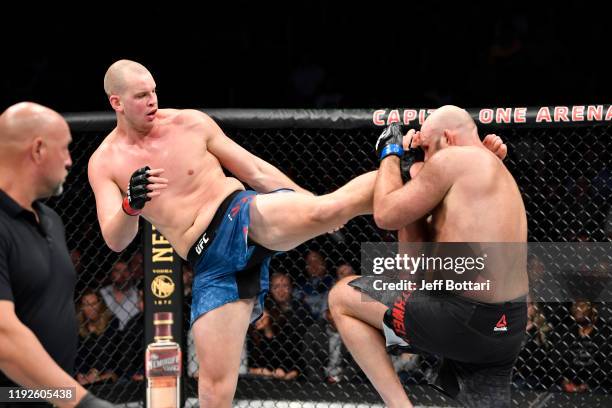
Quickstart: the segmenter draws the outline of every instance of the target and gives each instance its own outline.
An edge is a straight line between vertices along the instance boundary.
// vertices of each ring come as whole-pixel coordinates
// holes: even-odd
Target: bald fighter
[[[67,248],[63,223],[56,211],[37,200],[61,194],[66,176],[72,163],[68,148],[71,138],[67,123],[58,113],[41,105],[25,102],[11,106],[0,115],[0,368],[0,387],[14,387],[21,386],[32,389],[72,388],[72,399],[64,392],[65,399],[48,400],[60,407],[111,407],[112,405],[91,395],[70,376],[74,370],[77,342],[77,325],[74,301],[76,273]],[[50,406],[47,404],[17,402],[13,403],[4,401],[2,406]]]
[[[514,179],[499,158],[486,149],[479,139],[476,125],[467,112],[454,106],[443,106],[427,118],[418,133],[411,129],[405,137],[413,143],[405,154],[400,128],[395,124],[385,129],[378,142],[377,155],[381,161],[374,192],[374,220],[382,229],[399,230],[400,241],[519,243],[517,250],[511,246],[493,247],[486,271],[492,283],[490,291],[443,291],[421,290],[407,291],[398,296],[391,307],[375,301],[365,302],[363,292],[369,293],[368,277],[342,279],[330,292],[329,302],[334,321],[346,345],[389,407],[405,407],[411,405],[386,352],[386,346],[397,345],[418,352],[437,354],[443,358],[436,384],[442,391],[469,407],[507,407],[510,403],[510,384],[512,367],[520,350],[526,324],[526,297],[528,286],[523,247],[527,237],[527,220],[522,198]],[[406,164],[406,156],[413,158],[407,162],[412,179],[403,185],[400,175],[400,161]],[[423,162],[418,161],[418,152],[422,155]]]
[[[104,78],[104,88],[117,119],[117,125],[90,158],[88,176],[95,195],[99,223],[107,246],[116,251],[122,251],[137,235],[139,215],[151,222],[169,241],[180,256],[192,263],[195,273],[193,284],[192,325],[199,363],[199,398],[202,407],[230,407],[236,386],[242,347],[249,322],[261,314],[264,296],[268,289],[268,267],[270,255],[275,251],[286,251],[314,237],[339,227],[357,215],[371,213],[375,172],[363,174],[331,194],[315,196],[297,185],[276,168],[250,153],[228,138],[209,116],[196,110],[159,109],[155,82],[150,72],[141,64],[127,60],[120,60],[111,65]],[[222,168],[229,170],[236,177],[226,177]],[[245,191],[244,182],[257,191]]]

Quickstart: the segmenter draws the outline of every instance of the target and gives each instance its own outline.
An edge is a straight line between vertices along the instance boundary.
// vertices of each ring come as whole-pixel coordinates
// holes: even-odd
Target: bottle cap
[[[173,340],[172,332],[173,316],[172,312],[158,312],[153,314],[153,322],[155,329],[154,340]]]

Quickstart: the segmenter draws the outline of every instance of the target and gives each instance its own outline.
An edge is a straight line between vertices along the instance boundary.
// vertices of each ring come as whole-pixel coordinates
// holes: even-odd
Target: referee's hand
[[[115,408],[115,406],[109,402],[105,400],[100,399],[96,397],[92,394],[88,392],[78,403],[75,408]]]

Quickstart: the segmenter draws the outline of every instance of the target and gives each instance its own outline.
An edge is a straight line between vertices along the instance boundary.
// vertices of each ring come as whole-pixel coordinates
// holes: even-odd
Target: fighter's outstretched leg
[[[296,193],[284,193],[257,195],[250,207],[250,217],[249,236],[252,240],[265,247],[273,250],[284,251],[292,249],[308,240],[337,228],[356,216],[372,213],[373,197],[373,191],[377,173],[374,171],[358,176],[334,192],[320,196],[314,196]]]

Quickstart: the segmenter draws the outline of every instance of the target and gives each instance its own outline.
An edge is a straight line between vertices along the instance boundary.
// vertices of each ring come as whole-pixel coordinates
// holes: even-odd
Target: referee
[[[29,392],[18,393],[10,388],[21,386],[29,389],[40,389],[50,402],[60,407],[105,408],[114,406],[90,394],[72,378],[77,344],[77,329],[75,309],[73,300],[76,276],[67,248],[63,223],[57,213],[37,200],[61,194],[66,176],[72,163],[68,148],[71,138],[67,122],[57,113],[41,105],[25,102],[11,106],[0,115],[0,385],[0,406],[48,406],[47,403],[30,401],[36,394]],[[64,389],[71,388],[72,395]]]

